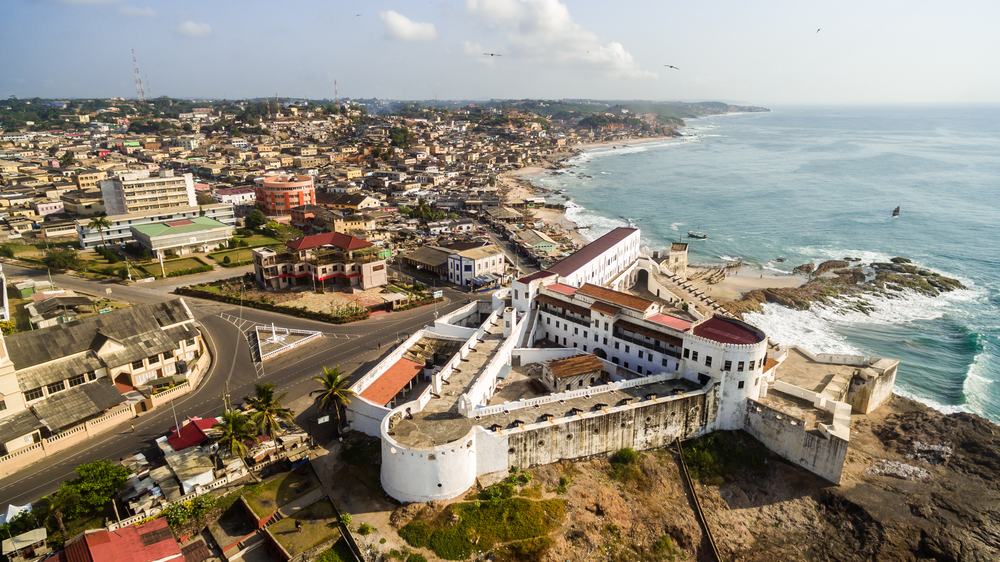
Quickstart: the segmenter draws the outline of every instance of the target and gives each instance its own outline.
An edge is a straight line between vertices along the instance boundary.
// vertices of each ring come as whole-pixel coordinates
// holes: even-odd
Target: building
[[[518,232],[521,243],[532,250],[547,253],[554,252],[558,249],[559,245],[543,232],[532,229],[528,229]]]
[[[30,203],[31,208],[40,216],[43,216],[51,214],[56,214],[64,212],[64,203],[61,201],[57,201],[35,200]]]
[[[506,260],[503,252],[499,247],[492,245],[479,247],[462,251],[449,255],[447,264],[448,280],[453,283],[464,286],[484,285],[504,279],[506,272]],[[495,277],[488,282],[476,282],[476,278],[480,278],[480,281],[487,279],[490,275]]]
[[[323,205],[327,206],[334,209],[349,211],[357,211],[379,207],[382,204],[376,199],[369,196],[357,193],[353,194],[343,193],[322,193],[318,202]]]
[[[249,186],[241,187],[217,189],[212,193],[213,200],[218,203],[234,205],[239,205],[252,204],[256,202],[256,192],[255,188]]]
[[[68,214],[80,216],[92,216],[101,215],[106,213],[102,192],[98,189],[90,189],[86,190],[76,190],[68,191],[60,195],[60,200],[63,202],[64,210]]]
[[[197,207],[177,207],[169,209],[121,215],[110,215],[106,217],[112,226],[101,231],[89,227],[90,219],[80,219],[75,222],[77,235],[82,249],[88,249],[104,245],[124,244],[134,241],[131,227],[147,224],[185,220],[189,220],[201,216],[234,226],[236,222],[233,206],[226,204],[210,204]]]
[[[74,177],[77,187],[82,190],[99,189],[98,182],[99,182],[107,178],[107,173],[102,170],[82,170],[77,172]]]
[[[116,215],[155,211],[185,206],[193,206],[197,205],[192,174],[174,176],[171,170],[162,170],[159,175],[154,177],[140,178],[130,174],[125,174],[117,178],[103,180],[99,182],[106,210],[109,215]]]
[[[207,217],[198,216],[187,219],[130,226],[132,238],[156,257],[161,257],[168,251],[178,255],[208,252],[225,243],[233,236],[233,226]]]
[[[55,433],[69,429],[98,416],[125,401],[122,392],[144,385],[162,386],[189,377],[197,379],[201,374],[199,365],[209,366],[207,361],[197,361],[206,351],[192,314],[182,298],[163,303],[138,305],[62,324],[0,338],[0,445],[5,455],[31,445]]]
[[[313,177],[305,175],[296,176],[292,175],[279,174],[264,176],[255,180],[256,202],[264,207],[265,215],[287,215],[293,207],[316,203],[316,197]]]
[[[307,236],[287,242],[285,250],[279,253],[268,248],[253,249],[253,258],[257,285],[265,289],[283,289],[298,285],[332,283],[359,288],[364,290],[387,284],[386,258],[390,257],[388,250],[380,251],[370,242],[344,234],[332,232]]]
[[[68,540],[64,549],[51,558],[52,562],[178,562],[184,561],[184,556],[165,518],[161,517],[142,524],[124,526],[114,531],[103,529],[86,531]]]
[[[543,362],[541,380],[552,392],[562,392],[591,386],[602,381],[607,373],[604,369],[604,364],[598,357],[592,354],[585,354],[563,359]]]

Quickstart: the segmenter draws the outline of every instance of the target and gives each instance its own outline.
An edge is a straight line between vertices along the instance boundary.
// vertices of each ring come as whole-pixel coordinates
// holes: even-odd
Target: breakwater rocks
[[[833,298],[856,297],[845,303],[846,307],[868,314],[873,308],[865,301],[865,296],[898,296],[908,289],[927,296],[937,296],[942,293],[966,288],[960,281],[914,265],[908,258],[897,257],[887,262],[874,262],[864,265],[856,258],[825,261],[817,265],[810,263],[795,267],[793,273],[809,276],[809,280],[800,287],[788,288],[758,289],[744,293],[739,300],[719,301],[727,311],[739,317],[746,313],[761,311],[763,303],[775,303],[795,309],[807,309],[813,302],[827,302]]]

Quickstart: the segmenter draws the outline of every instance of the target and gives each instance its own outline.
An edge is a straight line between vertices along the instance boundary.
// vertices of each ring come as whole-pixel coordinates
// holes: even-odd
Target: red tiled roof
[[[566,295],[571,297],[577,290],[576,288],[558,283],[550,284],[546,288]]]
[[[724,344],[738,344],[747,345],[759,343],[763,338],[758,333],[751,329],[736,323],[735,321],[714,317],[698,325],[694,329],[694,335]]]
[[[518,282],[525,284],[529,284],[531,281],[548,277],[555,274],[548,271],[543,270],[521,278],[517,279]]]
[[[769,357],[767,357],[763,368],[761,373],[766,373],[779,364],[779,362]]]
[[[612,305],[605,303],[601,301],[596,301],[591,305],[591,309],[604,314],[608,316],[615,316],[621,309]]]
[[[651,322],[673,328],[682,331],[688,330],[692,324],[692,322],[664,314],[656,314],[645,319]]]
[[[343,250],[355,250],[373,246],[372,243],[355,237],[340,233],[332,232],[301,237],[286,243],[287,247],[294,250],[304,250],[322,246],[331,245]]]
[[[548,271],[562,276],[567,277],[622,240],[636,231],[636,229],[620,227],[613,230],[596,240],[588,244],[573,254],[548,269]]]
[[[654,302],[642,298],[587,283],[582,286],[577,292],[594,298],[610,302],[619,306],[629,308],[640,311],[646,311]]]
[[[599,358],[592,354],[588,354],[548,362],[548,367],[556,378],[563,378],[601,370],[603,367],[603,363]]]
[[[568,303],[554,297],[545,294],[541,294],[536,297],[536,302],[544,303],[553,306],[578,314],[586,318],[590,317],[590,310],[578,304]]]
[[[175,431],[168,436],[168,441],[175,451],[179,451],[189,447],[201,444],[209,438],[204,430],[209,429],[218,423],[215,418],[205,419],[189,420],[189,423],[183,424],[180,431]]]
[[[681,337],[659,331],[655,329],[623,320],[616,320],[615,327],[657,340],[678,347],[683,347],[683,341]]]
[[[105,530],[95,531],[86,531],[69,542],[64,550],[54,557],[55,562],[152,562],[158,560],[168,560],[181,557],[181,551],[165,519],[160,518],[138,526],[127,526],[111,533]]]
[[[359,396],[381,406],[389,403],[392,398],[405,387],[407,383],[420,373],[424,366],[418,363],[403,357],[394,364],[374,382],[365,389]]]

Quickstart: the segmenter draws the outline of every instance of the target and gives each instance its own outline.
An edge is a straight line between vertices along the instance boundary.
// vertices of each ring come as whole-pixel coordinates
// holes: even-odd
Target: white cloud
[[[128,17],[156,17],[158,14],[150,7],[141,8],[136,6],[124,5],[119,8],[119,13]]]
[[[389,11],[380,11],[379,16],[390,36],[396,39],[404,41],[429,41],[437,38],[437,34],[435,26],[431,23],[414,22],[405,16],[391,10]]]
[[[205,37],[211,35],[212,29],[210,25],[206,23],[198,23],[191,21],[186,21],[176,26],[175,31],[179,34],[191,37]]]
[[[466,0],[466,9],[473,16],[491,24],[500,30],[510,44],[507,48],[510,55],[523,59],[559,64],[577,64],[600,69],[611,76],[642,77],[657,77],[655,73],[643,70],[621,43],[615,42],[602,43],[596,34],[575,23],[566,5],[556,0]]]

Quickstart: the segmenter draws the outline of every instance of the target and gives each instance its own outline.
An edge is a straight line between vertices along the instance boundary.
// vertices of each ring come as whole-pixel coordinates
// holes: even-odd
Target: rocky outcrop
[[[828,271],[832,271],[836,269],[844,268],[849,266],[848,261],[836,260],[830,260],[822,263],[812,272],[812,276],[820,276]]]
[[[814,264],[810,263],[806,263],[808,264],[803,264],[796,267],[791,271],[795,274],[809,275],[813,272],[814,268]]]

